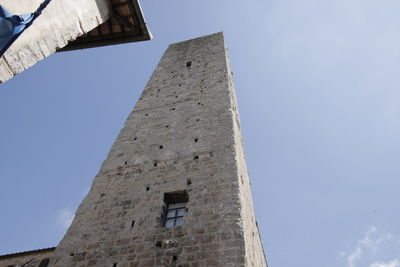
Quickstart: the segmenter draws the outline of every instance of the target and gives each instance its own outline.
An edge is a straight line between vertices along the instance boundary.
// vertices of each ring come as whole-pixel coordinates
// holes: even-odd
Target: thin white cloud
[[[389,262],[384,263],[386,262],[377,262],[373,263],[368,267],[400,267],[400,260],[393,260]]]
[[[357,242],[357,246],[354,249],[347,257],[347,263],[348,267],[356,267],[356,263],[361,259],[365,249],[370,249],[374,250],[375,249],[377,244],[376,240],[371,237],[377,230],[375,226],[370,225],[364,235],[363,239],[362,239]]]
[[[345,252],[341,252],[340,255],[346,258],[347,267],[351,267],[366,266],[366,264],[360,264],[366,261],[371,260],[371,256],[375,257],[375,262],[367,266],[370,267],[400,267],[400,261],[397,259],[387,262],[378,261],[378,252],[382,250],[382,247],[388,245],[388,244],[395,245],[396,241],[390,233],[383,234],[378,232],[377,228],[371,224],[364,234],[362,239],[357,242],[356,246],[347,253]]]
[[[362,240],[358,241],[359,245],[371,250],[374,251],[378,248],[379,244],[383,241],[389,237],[386,235],[380,235],[376,236],[375,234],[377,234],[377,229],[375,226],[371,225],[370,225],[364,235],[364,237]]]
[[[349,267],[356,267],[356,262],[361,259],[363,252],[362,248],[358,246],[359,247],[356,247],[354,251],[349,255],[348,255],[347,259],[347,263]]]
[[[57,218],[57,222],[58,226],[62,227],[63,229],[67,229],[70,225],[75,216],[73,211],[72,210],[68,208],[64,208],[58,212]]]

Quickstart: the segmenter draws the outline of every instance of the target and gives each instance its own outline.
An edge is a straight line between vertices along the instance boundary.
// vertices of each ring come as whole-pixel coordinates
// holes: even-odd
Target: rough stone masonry
[[[50,266],[106,266],[111,267],[158,266],[204,267],[215,266],[228,267],[245,266],[262,267],[267,266],[253,210],[250,186],[245,161],[235,94],[223,34],[218,33],[203,37],[170,45],[151,77],[133,111],[129,116],[95,179],[89,192],[81,204],[69,229],[50,259]]]

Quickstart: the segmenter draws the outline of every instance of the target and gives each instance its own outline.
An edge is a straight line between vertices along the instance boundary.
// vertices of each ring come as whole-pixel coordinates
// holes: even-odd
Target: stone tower
[[[203,37],[170,45],[165,53],[111,149],[92,185],[90,191],[81,204],[69,229],[50,259],[50,266],[106,266],[110,267],[157,266],[208,266],[249,266],[260,267],[267,266],[253,211],[251,193],[244,155],[243,146],[232,78],[222,32]]]

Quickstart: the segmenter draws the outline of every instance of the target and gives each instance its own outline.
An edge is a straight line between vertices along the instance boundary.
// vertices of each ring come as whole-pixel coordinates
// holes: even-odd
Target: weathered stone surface
[[[234,90],[222,33],[211,35],[171,45],[165,53],[111,149],[92,185],[91,189],[77,211],[75,218],[65,236],[56,249],[51,260],[51,266],[205,266],[247,266],[260,267],[267,266],[253,212],[250,188],[244,156],[242,140]],[[185,189],[189,198],[183,225],[170,228],[163,227],[163,205],[164,193],[173,192]]]
[[[105,21],[110,17],[108,4],[108,0],[70,0],[66,1],[62,0],[52,0],[39,18],[17,39],[0,60],[0,83],[9,79],[28,68],[39,61],[53,53],[58,49],[64,47],[69,41],[74,40],[79,36],[90,31]],[[43,0],[2,0],[1,4],[14,14],[25,14],[34,12]]]

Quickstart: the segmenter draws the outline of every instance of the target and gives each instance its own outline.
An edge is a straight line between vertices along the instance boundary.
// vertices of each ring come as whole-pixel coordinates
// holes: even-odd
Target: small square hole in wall
[[[113,267],[117,267],[117,263],[113,263],[112,267],[113,265]]]
[[[175,255],[172,257],[172,259],[174,262],[177,261],[178,257],[179,256]]]
[[[146,188],[146,191],[149,191],[150,189],[150,187],[148,185]]]
[[[186,67],[189,68],[191,67],[192,63],[192,61],[188,61],[187,63],[186,61]]]
[[[197,142],[198,142],[198,138],[195,138],[194,141]]]
[[[155,246],[161,248],[162,246],[162,245],[161,241],[157,241],[155,244]]]
[[[160,144],[159,149],[163,149],[163,145],[161,145]]]
[[[155,167],[159,164],[157,162],[154,162],[154,167]]]
[[[194,160],[200,159],[199,158],[199,156],[197,154],[195,157],[194,155]]]
[[[131,223],[131,228],[133,228],[135,224],[135,221],[133,219]]]

